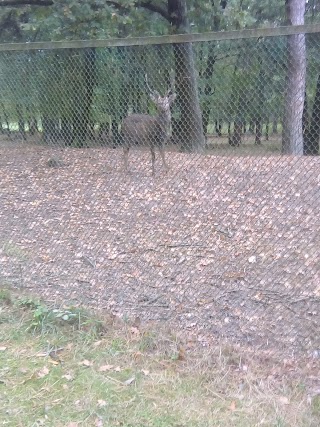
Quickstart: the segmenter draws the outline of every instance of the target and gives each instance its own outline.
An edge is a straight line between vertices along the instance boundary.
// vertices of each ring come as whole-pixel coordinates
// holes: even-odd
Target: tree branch
[[[35,6],[51,6],[54,4],[54,0],[0,0],[0,7],[11,7],[28,6],[26,5]]]
[[[54,0],[0,0],[0,7],[11,7],[28,6],[26,5],[35,6],[51,6],[54,4]],[[169,21],[170,17],[166,9],[165,4],[161,5],[154,4],[151,0],[138,0],[134,2],[134,7],[140,7],[159,14],[164,18]],[[129,8],[118,1],[106,0],[106,4],[112,5],[114,7],[119,10],[126,10]]]
[[[9,31],[13,34],[19,39],[22,39],[22,35],[21,30],[17,22],[14,18],[13,16],[12,9],[8,14],[3,20],[0,24],[0,39],[5,31]]]
[[[165,7],[165,5],[162,6],[154,4],[151,0],[138,0],[134,2],[134,6],[143,8],[149,10],[149,11],[157,13],[167,20],[169,21],[170,18],[168,13]],[[113,6],[117,9],[120,10],[124,10],[129,8],[122,4],[118,1],[107,0],[106,3]]]
[[[164,18],[169,21],[170,17],[164,5],[163,6],[153,4],[151,0],[144,0],[140,1],[136,1],[136,6],[144,8],[152,12],[158,13],[159,14]]]

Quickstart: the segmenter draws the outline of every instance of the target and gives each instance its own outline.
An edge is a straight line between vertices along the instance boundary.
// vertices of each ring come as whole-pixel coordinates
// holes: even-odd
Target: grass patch
[[[4,254],[9,257],[15,258],[20,261],[24,261],[28,258],[27,254],[24,249],[21,248],[16,244],[10,241],[8,241],[4,243],[2,249]]]
[[[276,366],[260,364],[254,358],[248,359],[231,347],[219,348],[201,351],[189,344],[184,343],[171,333],[151,330],[117,321],[111,317],[102,319],[81,309],[74,307],[50,308],[42,302],[32,298],[11,295],[9,290],[0,290],[0,426],[41,426],[68,427],[83,426],[164,427],[219,426],[223,427],[278,426],[318,426],[320,417],[320,402],[317,396],[310,402],[302,380],[284,375],[271,375]]]
[[[4,288],[0,288],[0,303],[3,304],[11,304],[11,295],[9,290]]]

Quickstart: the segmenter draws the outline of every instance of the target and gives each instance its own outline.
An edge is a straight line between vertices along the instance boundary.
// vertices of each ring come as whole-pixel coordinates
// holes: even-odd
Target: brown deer
[[[156,91],[150,88],[146,74],[145,79],[146,85],[149,92],[149,96],[152,101],[157,107],[158,114],[155,116],[144,114],[132,114],[124,119],[122,125],[122,136],[124,155],[124,168],[127,173],[128,169],[128,155],[131,147],[137,145],[143,145],[149,147],[151,152],[152,166],[152,174],[154,177],[155,171],[155,147],[159,149],[163,164],[165,169],[169,169],[165,159],[164,149],[170,133],[171,113],[170,108],[176,97],[174,90],[173,81],[171,78],[171,87],[163,97]]]

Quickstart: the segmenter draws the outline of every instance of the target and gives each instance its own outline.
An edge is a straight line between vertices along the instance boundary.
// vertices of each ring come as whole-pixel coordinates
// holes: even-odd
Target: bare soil
[[[271,156],[249,157],[212,155],[204,156],[168,152],[169,172],[165,174],[158,160],[156,178],[151,178],[151,161],[149,153],[137,150],[130,153],[129,164],[132,172],[127,176],[122,170],[122,150],[108,148],[60,149],[26,144],[1,142],[0,150],[0,283],[29,290],[54,303],[92,306],[135,321],[169,323],[183,331],[188,339],[207,345],[222,339],[249,348],[291,355],[303,354],[318,358],[320,354],[320,158]]]

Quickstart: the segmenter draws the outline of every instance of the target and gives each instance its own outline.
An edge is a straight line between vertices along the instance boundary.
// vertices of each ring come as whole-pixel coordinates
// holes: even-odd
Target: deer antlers
[[[175,82],[173,70],[171,70],[169,75],[170,77],[170,87],[167,91],[165,95],[167,97],[175,92],[175,86],[174,82]],[[158,91],[155,90],[151,88],[148,81],[148,76],[146,72],[145,77],[145,81],[148,91],[149,89],[150,94],[159,98],[161,96]]]

